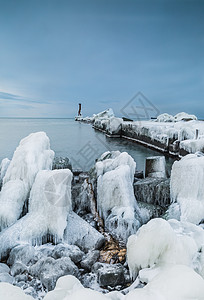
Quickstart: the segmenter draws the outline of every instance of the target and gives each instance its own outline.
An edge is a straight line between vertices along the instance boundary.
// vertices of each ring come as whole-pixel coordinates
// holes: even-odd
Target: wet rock
[[[98,250],[95,250],[88,252],[84,257],[80,264],[83,269],[89,272],[89,270],[90,272],[93,265],[94,264],[95,264],[98,259],[100,255],[100,251]]]
[[[12,284],[14,283],[14,277],[10,275],[7,273],[0,273],[0,282],[6,282]]]
[[[8,265],[12,266],[15,262],[20,262],[26,265],[33,261],[36,255],[36,251],[34,247],[30,245],[21,245],[14,247],[11,251],[9,257],[7,261]]]
[[[10,274],[13,276],[14,276],[24,273],[28,271],[28,269],[26,265],[20,262],[17,262],[13,264],[11,268]]]
[[[120,264],[110,264],[96,262],[91,270],[97,275],[99,284],[101,286],[107,287],[109,286],[114,287],[118,285],[124,285],[125,283],[125,268]]]
[[[0,273],[9,273],[10,272],[10,268],[5,264],[4,263],[0,263]]]
[[[70,257],[70,258],[73,262],[77,264],[78,263],[81,261],[83,256],[84,256],[84,252],[81,251],[78,247],[74,245],[62,244],[58,244],[54,249],[51,256],[56,259],[63,257]]]

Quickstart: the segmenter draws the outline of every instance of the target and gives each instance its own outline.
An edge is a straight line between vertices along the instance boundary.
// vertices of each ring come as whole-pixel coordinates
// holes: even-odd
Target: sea
[[[126,151],[128,153],[133,157],[136,162],[136,169],[139,171],[144,171],[146,157],[153,156],[158,156],[163,155],[159,152],[145,147],[134,142],[119,138],[112,138],[106,137],[106,135],[92,128],[91,124],[81,123],[69,118],[64,119],[21,118],[0,118],[0,161],[4,158],[12,158],[13,154],[21,139],[34,132],[43,131],[47,134],[50,139],[51,150],[54,150],[56,157],[68,157],[70,160],[74,169],[81,169],[87,172],[94,164],[96,159],[103,153],[107,151],[113,151],[118,150],[122,152]],[[166,157],[166,161],[169,171],[174,161],[172,158]]]

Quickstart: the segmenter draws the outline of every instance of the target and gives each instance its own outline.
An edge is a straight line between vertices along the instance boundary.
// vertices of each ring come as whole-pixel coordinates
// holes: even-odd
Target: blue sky
[[[76,114],[78,102],[82,103],[83,115],[89,115],[107,108],[111,106],[117,115],[121,115],[121,109],[139,90],[152,102],[159,112],[167,112],[173,114],[183,111],[195,114],[200,118],[204,117],[204,1],[194,0],[68,0],[0,0],[0,117],[72,117]]]

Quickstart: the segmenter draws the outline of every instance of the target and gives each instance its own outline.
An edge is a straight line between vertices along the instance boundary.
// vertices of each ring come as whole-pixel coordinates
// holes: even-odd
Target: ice
[[[199,260],[196,264],[195,262],[198,258],[198,252],[200,248],[198,244],[191,234],[182,233],[182,229],[178,232],[174,231],[171,225],[167,221],[157,218],[159,219],[153,219],[139,229],[136,235],[133,235],[129,237],[127,245],[127,259],[131,277],[136,278],[139,270],[142,269],[155,266],[174,264],[182,264],[190,267],[195,268],[199,267]],[[183,226],[178,226],[181,228]]]
[[[159,115],[156,120],[156,122],[174,122],[175,120],[173,116],[167,113],[162,113],[164,114]]]
[[[181,221],[187,221],[195,224],[199,224],[204,218],[204,163],[204,155],[200,153],[186,155],[179,161],[174,162],[171,173],[171,180],[170,184],[171,194],[171,198],[173,203],[178,203],[180,208],[180,217]]]
[[[21,288],[14,286],[11,284],[3,282],[1,282],[0,285],[0,299],[5,300],[34,300],[34,298],[28,295],[24,294],[24,293]]]
[[[99,118],[109,118],[114,117],[114,113],[112,109],[113,108],[110,108],[97,114],[94,114],[93,116],[95,120]]]
[[[97,182],[97,208],[101,217],[104,218],[105,226],[112,234],[126,242],[128,236],[136,231],[142,222],[141,214],[134,195],[133,184],[134,176],[136,165],[132,157],[125,152],[121,153],[118,151],[104,153],[96,164]]]
[[[0,193],[0,230],[14,223],[21,215],[24,203],[28,196],[31,188],[35,179],[36,175],[40,170],[47,169],[51,169],[52,165],[52,161],[54,156],[54,152],[50,148],[50,144],[49,139],[44,132],[36,132],[38,133],[33,133],[21,140],[19,145],[16,149],[3,179],[3,185],[2,189]]]
[[[189,267],[182,265],[172,265],[174,266],[169,266],[160,270],[158,274],[152,278],[148,284],[144,288],[140,289],[136,289],[132,291],[126,296],[125,300],[134,300],[136,299],[145,300],[204,300],[204,281],[200,275],[199,275]]]
[[[3,179],[5,175],[7,170],[10,163],[10,160],[8,158],[4,158],[6,159],[3,159],[0,165],[0,190],[1,188],[1,184],[2,186]]]
[[[204,152],[204,138],[202,138],[195,140],[196,139],[192,139],[181,141],[180,144],[180,148],[185,150],[190,153],[195,153],[199,151]]]
[[[174,118],[176,122],[180,121],[184,121],[197,120],[197,117],[195,115],[191,115],[187,113],[183,112],[179,113],[174,116]]]
[[[11,249],[20,242],[27,242],[27,243],[40,245],[50,241],[56,243],[63,240],[64,231],[67,225],[67,216],[71,209],[71,188],[72,174],[70,170],[66,169],[62,169],[60,170],[42,170],[37,175],[30,194],[29,205],[29,213],[8,228],[4,229],[0,234],[0,253],[1,257],[6,255],[9,249]]]

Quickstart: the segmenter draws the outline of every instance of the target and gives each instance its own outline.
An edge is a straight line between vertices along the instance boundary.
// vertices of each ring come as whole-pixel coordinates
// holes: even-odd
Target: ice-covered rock
[[[187,221],[191,222],[195,224],[199,224],[204,218],[204,163],[204,155],[200,153],[186,155],[179,161],[175,161],[172,168],[171,175],[170,190],[171,188],[171,198],[173,203],[178,203],[180,210],[180,219],[183,221]]]
[[[30,268],[29,271],[32,275],[37,276],[41,281],[44,286],[49,290],[51,290],[55,288],[56,282],[61,276],[68,275],[72,275],[76,276],[78,273],[78,269],[77,267],[72,261],[69,257],[63,257],[59,259],[56,260],[50,257],[48,258],[43,258]]]
[[[33,133],[21,140],[19,145],[16,149],[3,179],[3,185],[2,189],[0,193],[0,230],[14,223],[20,216],[22,212],[24,203],[29,195],[30,190],[34,182],[36,176],[39,171],[45,169],[50,169],[52,165],[52,161],[54,156],[54,152],[50,148],[50,144],[49,139],[44,132],[36,132],[38,133]]]
[[[114,117],[114,113],[112,109],[113,108],[110,108],[97,114],[95,114],[93,115],[94,119],[95,120],[101,118],[109,118]]]
[[[201,139],[191,139],[185,140],[180,142],[180,146],[179,144],[180,149],[184,149],[186,152],[191,153],[195,153],[199,151],[202,152],[204,152],[204,138],[199,138]]]
[[[102,287],[112,286],[114,287],[118,285],[123,285],[125,282],[125,269],[120,263],[116,264],[98,263],[100,262],[96,263],[95,263],[93,267],[93,271],[97,274],[99,283]]]
[[[170,205],[170,179],[156,178],[152,177],[148,177],[146,178],[137,180],[134,184],[134,190],[135,196],[137,200],[138,201],[150,204],[157,205],[161,206],[164,210],[165,209]]]
[[[116,135],[114,136],[119,135],[120,137],[121,133],[121,127],[123,120],[120,118],[111,117],[109,120],[109,122],[107,124],[106,131],[108,135]]]
[[[34,298],[28,295],[25,295],[21,288],[11,285],[13,284],[5,283],[1,282],[0,285],[0,299],[5,300],[34,300]]]
[[[136,164],[131,156],[125,152],[121,153],[118,151],[104,153],[97,162],[95,167],[97,175],[97,208],[102,219],[103,217],[106,228],[116,237],[126,242],[129,235],[136,232],[142,222],[142,217],[135,198],[133,188],[133,183]]]
[[[63,239],[64,231],[67,225],[67,216],[71,209],[71,187],[72,175],[71,171],[67,169],[61,170],[45,170],[38,172],[30,194],[29,205],[29,213],[14,224],[0,233],[0,255],[2,256],[7,255],[8,251],[18,244],[21,241],[36,245],[40,245],[49,241],[56,243]]]
[[[9,266],[12,266],[14,263],[19,262],[24,264],[27,265],[33,260],[34,260],[36,253],[36,251],[34,247],[28,244],[24,244],[26,245],[19,245],[13,248],[10,253],[7,262]]]
[[[4,263],[0,263],[0,273],[9,273],[10,272],[10,268],[8,267],[9,266]]]
[[[84,257],[80,264],[82,268],[88,271],[91,271],[91,269],[93,265],[98,259],[100,255],[100,254],[99,250],[91,250],[93,251],[89,251]]]
[[[178,235],[173,229],[170,224],[166,221],[158,218],[159,219],[153,219],[146,224],[142,226],[136,234],[129,237],[127,245],[127,259],[130,273],[133,278],[136,278],[139,270],[157,265],[164,264],[181,264],[186,265],[192,267],[194,258],[198,255],[198,246],[194,239],[190,236],[186,234],[181,235],[179,231]]]
[[[51,256],[56,259],[64,257],[69,257],[73,262],[77,264],[81,261],[83,256],[84,256],[84,252],[81,251],[78,247],[74,245],[70,245],[63,243],[56,245],[52,252]]]
[[[162,113],[164,114],[159,115],[156,120],[156,122],[174,122],[175,120],[173,116],[167,113]]]
[[[72,212],[68,215],[67,222],[67,226],[64,235],[64,241],[68,243],[68,244],[77,245],[82,251],[87,252],[90,250],[97,249],[95,250],[100,249],[103,245],[105,241],[105,237],[89,224],[76,214]]]
[[[187,113],[183,112],[179,113],[174,116],[174,118],[176,122],[182,121],[186,121],[197,120],[197,117],[195,115],[191,115]]]
[[[12,284],[14,283],[14,277],[9,274],[7,272],[5,273],[0,273],[0,282],[6,282]]]
[[[144,300],[195,300],[193,299],[202,300],[204,297],[204,281],[201,276],[196,273],[195,271],[188,267],[183,265],[173,265],[163,269],[149,280],[147,285],[141,289],[136,289],[130,292],[125,298],[125,300],[133,300],[137,299]],[[146,271],[145,277],[147,278],[148,275]]]
[[[1,191],[2,182],[3,184],[3,179],[5,175],[7,170],[10,163],[10,160],[7,158],[6,158],[2,160],[0,166],[0,189]]]

